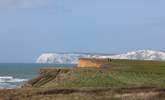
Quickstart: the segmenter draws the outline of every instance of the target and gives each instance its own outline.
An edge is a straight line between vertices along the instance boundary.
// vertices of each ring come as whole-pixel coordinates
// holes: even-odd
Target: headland
[[[5,100],[62,100],[109,100],[113,99],[118,100],[146,100],[160,100],[165,98],[165,83],[164,85],[165,79],[165,62],[155,61],[128,60],[108,59],[88,59],[82,58],[84,59],[80,59],[80,62],[78,66],[73,68],[52,68],[46,67],[40,70],[39,76],[33,79],[28,81],[23,87],[19,89],[1,90],[0,93],[0,99]]]

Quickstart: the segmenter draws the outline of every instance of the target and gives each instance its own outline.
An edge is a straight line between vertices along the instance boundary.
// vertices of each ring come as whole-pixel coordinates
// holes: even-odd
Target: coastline
[[[165,99],[165,86],[164,84],[165,74],[164,72],[165,62],[148,61],[126,60],[114,60],[114,59],[110,62],[106,59],[99,60],[92,59],[92,65],[99,62],[100,68],[92,66],[85,67],[81,67],[81,65],[77,67],[71,68],[48,68],[48,67],[40,69],[39,74],[37,77],[30,80],[25,83],[21,88],[13,89],[6,89],[0,90],[0,99],[5,100],[11,99],[12,100],[54,100],[54,98],[62,100],[78,100],[76,99],[85,100],[95,100],[114,99],[121,100],[123,97],[127,100],[144,100]],[[88,64],[91,64],[91,62],[88,61]]]

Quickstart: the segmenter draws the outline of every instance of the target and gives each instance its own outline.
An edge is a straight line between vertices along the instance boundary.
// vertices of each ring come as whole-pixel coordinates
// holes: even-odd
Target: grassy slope
[[[153,99],[160,100],[165,97],[165,90],[158,90],[164,88],[165,88],[165,62],[147,61],[124,60],[112,60],[112,62],[108,62],[105,60],[99,60],[99,62],[104,64],[107,68],[96,69],[90,68],[85,68],[63,69],[53,69],[48,73],[37,78],[40,81],[32,80],[28,83],[33,87],[31,88],[26,88],[15,90],[4,90],[0,91],[0,100],[3,98],[2,100],[54,100],[55,98],[61,100],[102,100],[117,99],[130,100],[135,99],[133,100],[140,99],[140,100]],[[136,87],[155,87],[153,88],[144,88],[136,89]],[[159,89],[157,90],[155,92],[155,89]]]
[[[96,69],[90,68],[92,69],[88,68],[76,68],[73,70],[66,72],[68,73],[63,73],[57,76],[56,78],[49,82],[41,86],[42,87],[54,88],[57,87],[64,87],[68,88],[75,87],[111,87],[116,88],[139,87],[155,87],[164,88],[165,86],[164,81],[165,83],[165,62],[144,61],[124,60],[113,60],[113,61],[109,63],[104,60],[103,63],[106,63],[106,66],[110,66],[107,68]]]

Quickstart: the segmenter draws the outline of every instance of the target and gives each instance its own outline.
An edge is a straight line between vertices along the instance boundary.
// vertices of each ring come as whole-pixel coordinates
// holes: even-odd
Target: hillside
[[[107,59],[90,59],[94,62],[95,60],[97,63],[106,64],[106,67],[104,66],[100,68],[82,68],[78,67],[72,68],[45,68],[40,70],[40,75],[34,79],[27,82],[22,89],[8,90],[4,90],[0,91],[0,98],[5,98],[4,100],[15,100],[54,100],[55,98],[58,100],[107,100],[111,99],[120,100],[124,98],[124,100],[133,100],[131,99],[138,100],[156,100],[160,99],[161,100],[165,98],[165,62],[157,61],[151,61],[129,60],[113,60],[110,62],[107,61]]]
[[[102,63],[104,67],[106,64],[106,67],[100,68],[83,68],[63,69],[42,69],[41,72],[41,77],[45,76],[43,77],[41,81],[34,82],[34,84],[32,81],[32,86],[39,87],[52,87],[50,88],[59,87],[108,87],[135,87],[145,87],[143,86],[150,87],[165,87],[164,80],[165,82],[165,62],[149,61],[128,60],[112,60],[112,62],[107,62],[107,60],[96,60],[97,62]],[[49,77],[51,81],[45,82],[43,81],[47,81],[48,77]],[[45,75],[43,70],[47,70]]]
[[[142,60],[150,60],[161,61],[165,61],[165,52],[161,51],[149,50],[136,50],[138,51],[133,51],[125,53],[119,54],[109,54],[93,53],[44,53],[38,57],[37,61],[35,62],[40,63],[48,63],[65,64],[78,64],[78,59],[81,58],[106,58],[121,59]]]

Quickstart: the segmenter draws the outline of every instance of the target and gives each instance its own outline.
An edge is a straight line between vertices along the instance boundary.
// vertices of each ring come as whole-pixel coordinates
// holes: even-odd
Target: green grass
[[[92,60],[94,61],[98,61],[103,64],[104,68],[84,68],[62,69],[49,69],[47,73],[33,80],[29,81],[31,88],[26,87],[21,89],[9,90],[4,90],[0,91],[0,100],[56,100],[54,99],[63,100],[163,100],[165,97],[165,62],[151,61],[126,60],[112,60],[112,62],[108,62],[107,60]]]
[[[48,82],[41,87],[48,87],[52,88],[59,87],[64,87],[68,88],[75,87],[105,87],[118,88],[137,87],[165,87],[165,62],[149,61],[128,60],[112,60],[112,62],[108,62],[105,60],[101,60],[100,63],[104,63],[108,67],[99,69],[91,68],[76,68],[66,73],[62,73],[58,75],[57,76],[57,77],[49,82]]]

